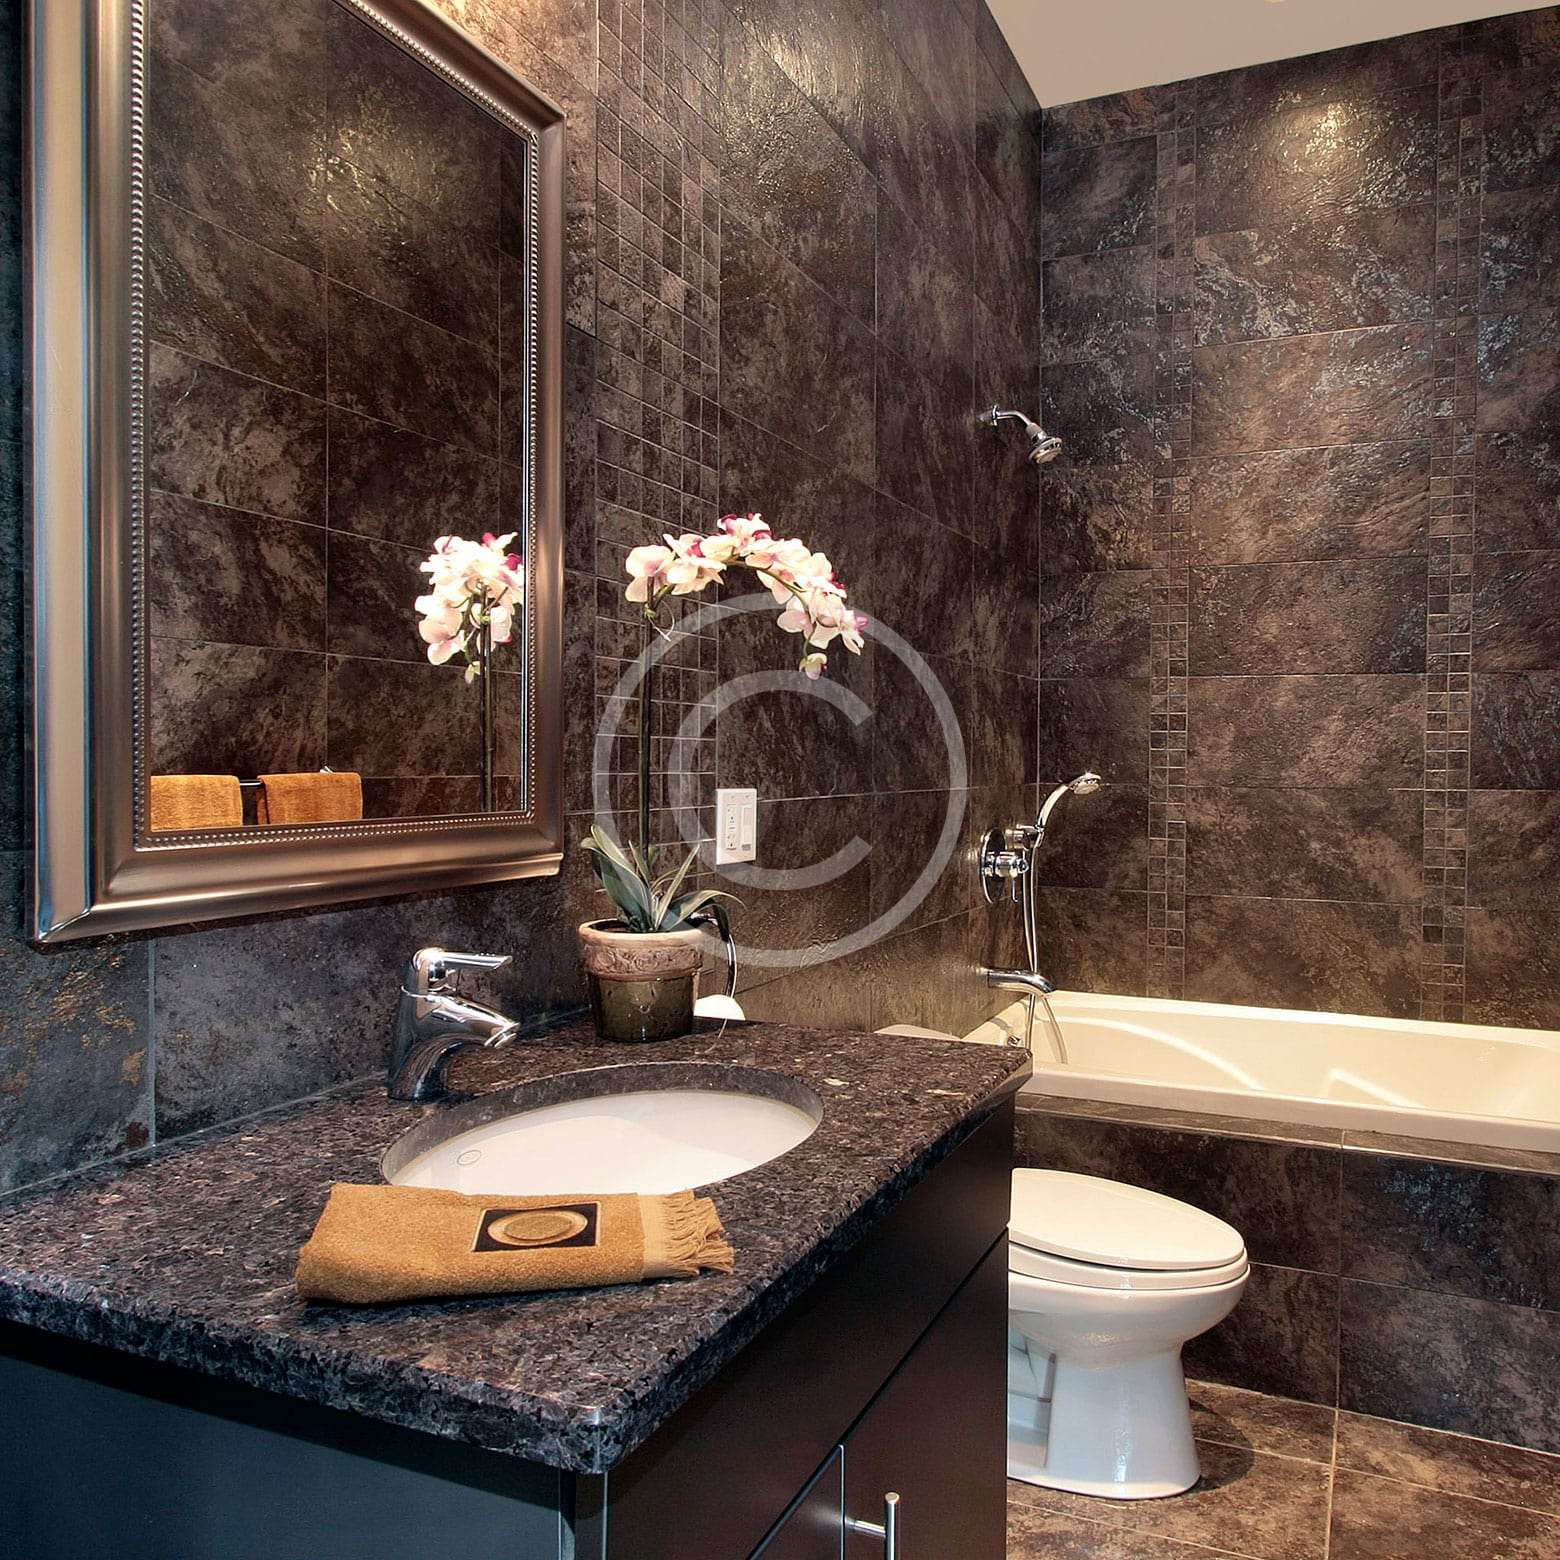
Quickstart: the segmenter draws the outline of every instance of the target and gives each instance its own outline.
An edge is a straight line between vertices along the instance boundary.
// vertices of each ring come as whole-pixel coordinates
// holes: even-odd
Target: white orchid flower
[[[837,638],[853,653],[861,653],[867,619],[846,606],[847,593],[826,553],[816,552],[800,538],[777,539],[759,514],[721,516],[714,534],[664,535],[664,545],[638,546],[628,554],[626,600],[644,605],[652,619],[664,594],[691,595],[722,579],[730,567],[743,566],[755,571],[782,608],[776,623],[784,631],[801,635],[809,649],[801,658],[800,669],[811,679],[822,675],[827,666],[826,648]]]
[[[435,665],[442,665],[464,648],[466,637],[463,614],[456,608],[436,597],[420,597],[416,606],[423,614],[418,633],[428,646],[428,660]]]
[[[673,555],[669,548],[657,545],[635,547],[627,556],[626,568],[632,580],[625,593],[626,599],[644,604],[659,586]]]
[[[492,643],[507,643],[513,638],[515,614],[525,601],[526,580],[523,556],[510,550],[517,532],[500,535],[486,533],[480,542],[451,535],[437,538],[430,556],[418,566],[428,577],[430,590],[415,600],[414,607],[420,616],[419,634],[428,646],[428,659],[439,666],[459,654],[467,655],[466,681],[471,682],[481,671],[472,651],[486,628]]]
[[[675,538],[668,536],[664,538],[674,555],[666,570],[666,577],[672,586],[674,595],[683,595],[697,593],[722,577],[725,567],[724,562],[707,554],[704,549],[705,538],[693,533],[687,533]]]

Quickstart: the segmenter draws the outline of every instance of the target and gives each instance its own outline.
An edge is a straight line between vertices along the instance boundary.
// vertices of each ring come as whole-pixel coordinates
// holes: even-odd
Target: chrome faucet
[[[508,1044],[517,1037],[521,1025],[488,1006],[461,996],[456,988],[459,970],[499,970],[511,962],[509,956],[452,953],[432,946],[414,954],[403,974],[393,1037],[389,1074],[389,1096],[399,1101],[426,1102],[443,1098],[447,1092],[446,1068],[451,1057],[458,1051],[473,1046],[492,1048]]]
[[[982,972],[988,986],[1000,990],[1048,997],[1056,989],[1051,981],[1039,973],[1019,970],[985,968]]]
[[[1009,1034],[1008,1044],[1032,1050],[1034,1017],[1037,1005],[1044,1008],[1056,1050],[1056,1059],[1064,1064],[1067,1060],[1066,1040],[1048,1000],[1055,990],[1054,984],[1039,972],[1010,969],[982,968],[981,972],[989,988],[1024,994],[1028,998],[1026,1022],[1022,1035]]]

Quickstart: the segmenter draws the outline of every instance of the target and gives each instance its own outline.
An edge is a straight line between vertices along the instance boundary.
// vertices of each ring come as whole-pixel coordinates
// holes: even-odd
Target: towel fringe
[[[695,1197],[691,1191],[681,1191],[658,1198],[642,1197],[640,1203],[645,1229],[645,1264],[647,1272],[661,1276],[692,1277],[701,1270],[734,1271],[734,1250],[724,1238],[725,1232],[712,1199]]]

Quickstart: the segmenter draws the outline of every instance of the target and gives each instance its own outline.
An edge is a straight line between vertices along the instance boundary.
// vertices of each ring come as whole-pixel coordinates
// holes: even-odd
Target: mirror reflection
[[[152,830],[258,827],[522,809],[530,622],[526,602],[531,530],[530,142],[338,0],[284,0],[262,7],[151,0],[148,67],[144,582],[148,793]]]

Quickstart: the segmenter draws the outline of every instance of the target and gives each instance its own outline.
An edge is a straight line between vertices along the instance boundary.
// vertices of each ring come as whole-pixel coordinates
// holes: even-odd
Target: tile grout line
[[[1427,1493],[1453,1502],[1468,1502],[1481,1507],[1492,1507],[1502,1511],[1521,1513],[1542,1518],[1560,1528],[1560,1514],[1543,1508],[1494,1498],[1393,1477],[1364,1469],[1344,1468],[1352,1477],[1373,1480],[1380,1484]]]
[[[1323,1543],[1322,1560],[1330,1560],[1332,1549],[1332,1538],[1336,1499],[1340,1411],[1335,1404],[1332,1413],[1331,1455],[1328,1466],[1326,1516],[1323,1531]]]
[[[1205,1433],[1196,1436],[1195,1441],[1199,1444],[1246,1452],[1265,1458],[1270,1458],[1278,1461],[1294,1463],[1313,1468],[1328,1468],[1330,1459],[1305,1456],[1292,1452],[1284,1452],[1252,1444],[1250,1440],[1222,1440],[1216,1435]]]

